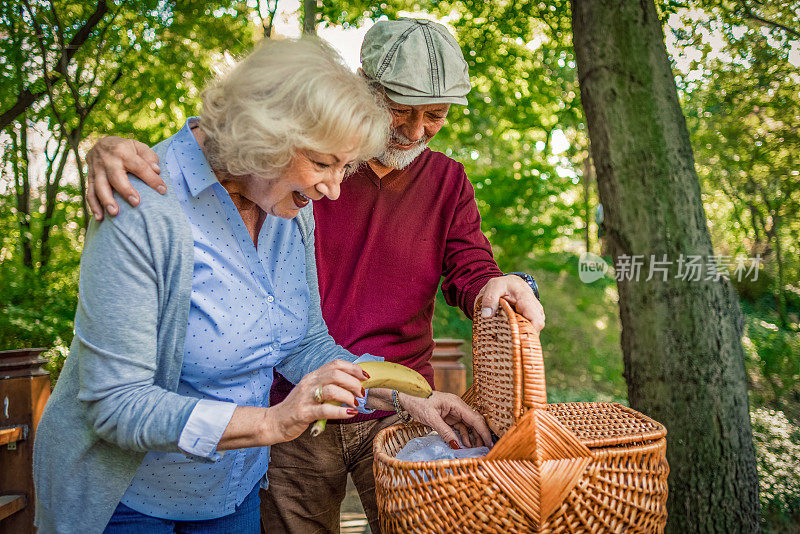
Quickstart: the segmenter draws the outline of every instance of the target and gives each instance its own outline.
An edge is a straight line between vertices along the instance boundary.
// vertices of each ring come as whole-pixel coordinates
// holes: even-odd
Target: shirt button
[[[271,347],[272,349],[278,351],[280,347],[280,343],[276,342],[273,342],[271,345]]]
[[[275,300],[273,295],[268,295],[267,300],[270,303],[274,302],[274,300]]]

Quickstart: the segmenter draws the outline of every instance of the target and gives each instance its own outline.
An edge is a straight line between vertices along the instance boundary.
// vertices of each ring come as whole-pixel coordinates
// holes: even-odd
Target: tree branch
[[[766,19],[755,14],[749,6],[743,3],[743,13],[745,17],[761,23],[761,24],[782,30],[796,37],[800,37],[800,32],[776,21]]]
[[[50,10],[52,15],[55,28],[55,35],[57,44],[63,51],[64,43],[64,37],[61,20],[56,11],[55,6],[52,1],[49,2]],[[64,63],[63,68],[66,69],[66,63]],[[65,59],[62,55],[61,60]]]
[[[95,61],[91,69],[91,74],[89,80],[85,85],[86,89],[86,97],[85,102],[81,103],[82,109],[85,109],[87,116],[98,100],[100,96],[95,95],[93,103],[89,103],[92,101],[92,91],[99,76],[98,72],[101,66],[101,61]],[[120,12],[120,9],[116,9],[112,14],[106,25],[99,32],[97,43],[97,47],[99,51],[97,57],[103,57],[110,41],[106,39],[107,31],[116,19]],[[135,47],[135,43],[131,43],[117,62],[122,65],[124,60]],[[98,95],[102,92],[98,89]]]
[[[260,17],[264,34],[264,38],[271,39],[272,28],[273,30],[274,19],[276,15],[278,7],[278,0],[263,0],[264,12],[265,10],[267,14],[266,18],[262,13],[262,0],[259,0],[256,9]]]
[[[36,15],[28,0],[22,0],[28,12],[35,30],[35,36],[41,52],[42,68],[45,73],[49,71],[47,59],[47,49],[43,39],[44,32],[36,19]],[[67,136],[67,133],[63,118],[57,109],[54,91],[52,81],[48,76],[44,76],[51,109],[55,118],[58,123],[63,136]]]
[[[62,144],[64,140],[63,136],[52,136],[46,140],[44,151],[44,155],[47,162],[47,167],[45,173],[45,183],[49,184],[55,162],[62,148]],[[56,148],[51,158],[50,155],[50,144],[53,139],[56,141]]]
[[[78,103],[80,96],[78,90],[70,76],[68,70],[68,64],[65,60],[66,58],[62,55],[54,66],[55,71],[59,73],[69,88],[74,100]],[[23,0],[27,7],[36,31],[37,39],[42,49],[42,58],[44,71],[48,72],[46,61],[44,42],[40,36],[44,35],[41,27],[36,21],[34,13],[32,8],[27,0]],[[63,47],[63,36],[61,30],[61,23],[52,1],[49,3],[55,29],[56,41],[59,47]],[[53,93],[52,83],[48,83],[45,79],[47,85],[51,100],[53,100]]]
[[[110,82],[98,89],[98,93],[90,103],[87,100],[87,105],[84,109],[85,112],[82,118],[81,127],[86,118],[91,112],[93,109],[112,88],[121,80],[125,72],[124,58],[135,48],[132,43],[127,49],[120,60],[120,65]]]
[[[41,77],[19,93],[14,104],[0,115],[0,130],[4,129],[34,103],[47,94],[47,91],[38,91],[31,89],[43,81],[53,84],[59,80],[60,76],[51,76],[45,71]],[[78,30],[67,45],[62,49],[62,53],[56,64],[68,64],[76,53],[84,44],[97,24],[101,21],[108,9],[106,0],[99,0],[94,12]]]
[[[110,19],[107,22],[104,27],[100,29],[97,39],[97,46],[98,52],[96,57],[102,57],[105,55],[107,46],[109,42],[106,38],[106,34],[120,13],[121,9],[117,9],[112,12]],[[89,83],[87,85],[89,93],[96,80],[101,63],[100,61],[95,61],[92,68],[92,72]],[[79,65],[78,74],[75,79],[79,81],[82,79],[84,66],[86,65]]]

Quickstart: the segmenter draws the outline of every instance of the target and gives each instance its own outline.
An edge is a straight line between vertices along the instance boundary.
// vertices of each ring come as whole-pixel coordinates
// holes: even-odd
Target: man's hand
[[[138,141],[113,136],[100,139],[88,153],[86,158],[88,166],[87,202],[97,221],[103,220],[103,207],[113,216],[119,212],[119,208],[113,197],[113,190],[115,190],[134,207],[138,205],[140,199],[136,190],[131,185],[126,173],[134,174],[149,186],[162,194],[166,194],[166,185],[161,178],[157,155],[146,145]]]
[[[503,298],[515,307],[516,311],[529,320],[536,331],[540,332],[545,326],[545,315],[542,306],[529,285],[521,277],[514,275],[507,275],[489,280],[479,293],[478,298],[483,297],[481,315],[488,318],[495,314],[499,305],[499,299]]]
[[[431,397],[424,399],[400,393],[399,400],[405,410],[416,420],[432,428],[454,449],[460,448],[456,434],[457,430],[463,444],[468,447],[477,447],[483,445],[488,447],[492,445],[490,431],[485,421],[481,415],[472,409],[458,396],[448,393],[434,391]]]

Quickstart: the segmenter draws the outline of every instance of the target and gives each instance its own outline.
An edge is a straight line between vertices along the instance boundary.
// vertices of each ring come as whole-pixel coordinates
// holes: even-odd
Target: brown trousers
[[[313,439],[308,430],[295,440],[272,446],[268,472],[269,490],[261,490],[261,517],[263,530],[268,534],[317,534],[339,533],[340,507],[345,495],[348,473],[350,473],[358,492],[373,534],[380,534],[380,529],[374,483],[372,444],[375,437],[380,430],[398,422],[398,416],[348,424],[334,424],[329,422],[325,432]]]

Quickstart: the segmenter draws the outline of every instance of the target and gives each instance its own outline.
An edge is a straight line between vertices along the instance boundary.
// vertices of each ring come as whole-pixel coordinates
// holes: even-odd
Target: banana
[[[432,394],[432,389],[424,377],[417,372],[405,366],[391,362],[379,361],[368,361],[357,364],[371,377],[361,382],[364,389],[375,388],[393,389],[412,396],[427,398]]]
[[[382,361],[366,361],[357,364],[371,377],[361,382],[363,389],[378,388],[392,389],[416,397],[426,398],[432,395],[432,389],[424,377],[414,370],[399,364]],[[322,433],[325,429],[327,419],[322,419],[315,422],[311,429],[311,435],[315,437]],[[342,405],[337,402],[327,402],[331,404]]]

